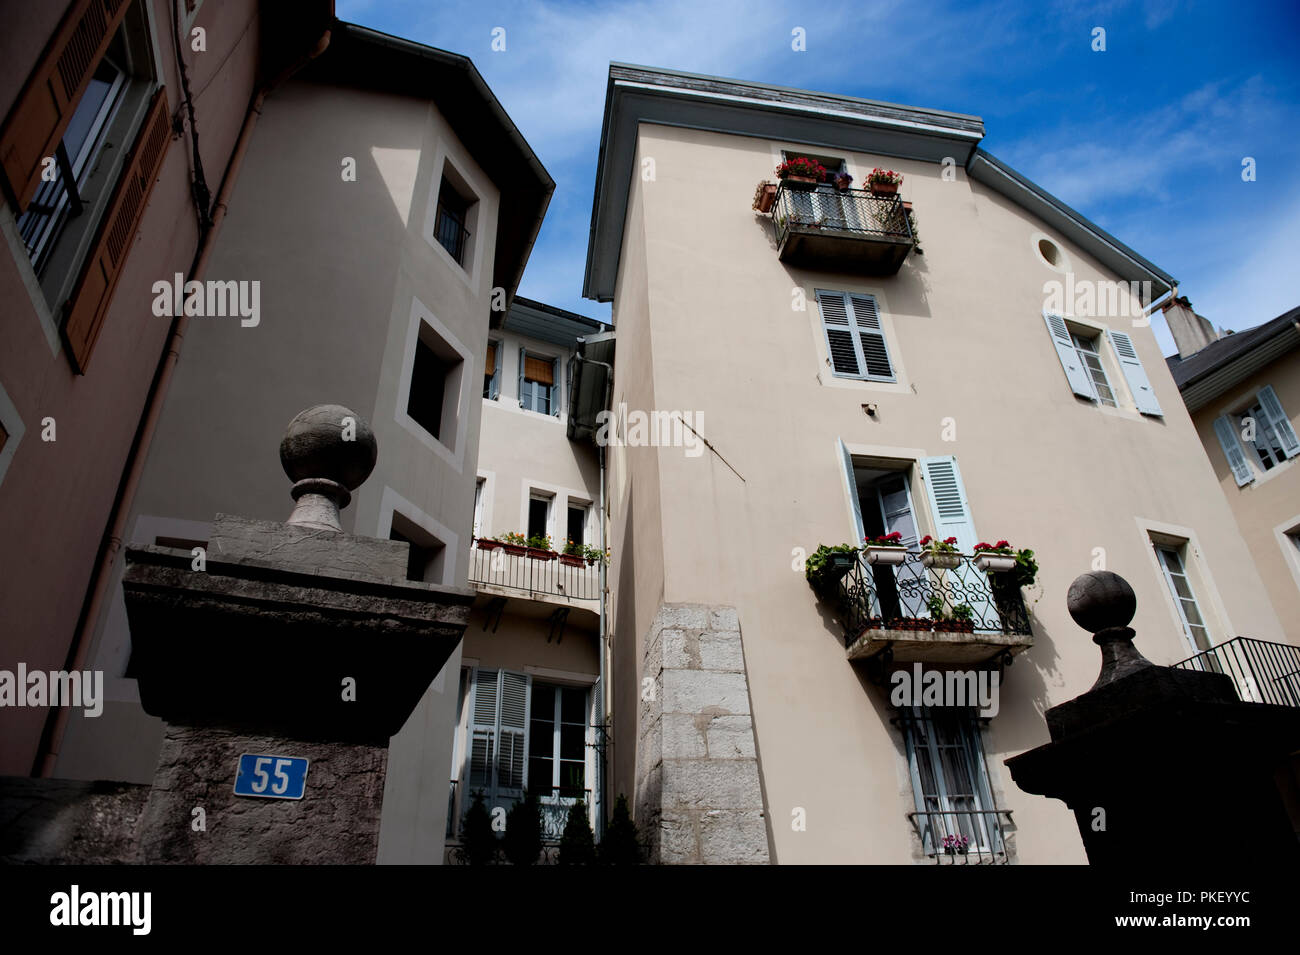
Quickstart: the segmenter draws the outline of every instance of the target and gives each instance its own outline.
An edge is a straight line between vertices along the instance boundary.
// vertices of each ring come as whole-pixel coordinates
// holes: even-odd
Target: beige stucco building
[[[1047,740],[1042,711],[1087,689],[1098,671],[1097,649],[1066,613],[1064,595],[1074,576],[1100,567],[1123,574],[1136,590],[1138,647],[1155,663],[1170,664],[1240,633],[1278,642],[1288,638],[1152,336],[1145,310],[1171,290],[1171,277],[977,147],[984,130],[979,118],[631,66],[611,66],[584,294],[611,303],[619,343],[611,405],[680,413],[708,450],[617,428],[608,450],[614,791],[635,792],[638,823],[651,833],[662,861],[896,863],[931,860],[958,817],[984,857],[1032,863],[1084,862],[1072,815],[1059,803],[1018,792],[1001,761]],[[858,624],[846,635],[844,595],[818,600],[801,569],[814,548],[887,532],[957,538],[962,552],[1002,537],[1038,555],[1037,585],[1026,590],[1027,628],[972,589],[934,575],[913,562],[891,573],[858,565]],[[900,663],[1002,669],[999,709],[990,720],[890,706],[883,647]],[[783,182],[768,215],[754,210],[778,163],[806,156],[863,184],[876,166],[901,172],[900,206],[891,198]],[[926,594],[975,602],[985,624],[969,637],[919,637],[864,618],[927,615],[901,596],[914,583]],[[1191,582],[1204,627],[1188,629],[1175,588]]]
[[[1215,474],[1254,558],[1263,583],[1291,644],[1300,641],[1300,473],[1295,466],[1300,450],[1295,431],[1300,425],[1300,309],[1293,309],[1255,328],[1219,336],[1209,322],[1192,311],[1185,299],[1167,304],[1166,317],[1180,352],[1168,362]],[[1239,636],[1257,636],[1240,629]]]

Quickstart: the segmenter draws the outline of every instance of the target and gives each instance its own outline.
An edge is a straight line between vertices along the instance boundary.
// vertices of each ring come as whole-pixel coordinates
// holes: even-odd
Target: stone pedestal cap
[[[294,483],[291,493],[296,505],[287,523],[313,528],[342,531],[338,512],[350,502],[351,492],[368,478],[377,460],[377,443],[369,424],[354,411],[338,404],[323,404],[304,410],[290,421],[280,445],[280,459],[285,472]]]
[[[1093,639],[1102,650],[1102,669],[1092,689],[1103,686],[1139,670],[1153,665],[1132,645],[1135,632],[1128,625],[1136,612],[1136,595],[1129,583],[1118,574],[1108,571],[1095,571],[1078,576],[1069,587],[1066,606],[1076,623],[1094,634]]]

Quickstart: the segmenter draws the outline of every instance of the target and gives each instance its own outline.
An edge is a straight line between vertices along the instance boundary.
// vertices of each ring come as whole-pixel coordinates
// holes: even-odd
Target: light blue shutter
[[[1285,453],[1288,458],[1300,454],[1300,442],[1272,386],[1266,386],[1257,393],[1261,406],[1270,419],[1274,431]]]
[[[959,551],[966,555],[971,555],[978,540],[968,504],[968,499],[955,457],[951,456],[921,458],[920,463],[936,530],[933,537],[942,540],[950,536],[956,537]],[[951,585],[958,594],[956,601],[969,604],[977,617],[997,627],[1000,619],[987,596],[963,593],[960,584],[962,579],[956,571],[947,571]],[[987,576],[976,569],[973,563],[962,569],[963,577],[989,593]]]
[[[501,342],[494,341],[490,343],[494,350],[494,369],[492,377],[489,384],[489,393],[488,397],[493,400],[499,398],[501,373],[504,362],[504,352]]]
[[[842,439],[837,439],[838,448],[841,456],[843,467],[843,474],[850,503],[856,536],[853,542],[857,545],[861,545],[865,537],[865,531],[855,479],[852,457]]]
[[[1098,400],[1093,384],[1075,350],[1067,325],[1061,316],[1044,312],[1044,318],[1069,384],[1074,394],[1093,400]]]
[[[500,702],[498,713],[499,724],[497,768],[497,790],[501,797],[512,801],[522,796],[526,776],[530,678],[525,674],[503,671]]]
[[[519,351],[518,378],[518,384],[517,393],[520,407],[525,407],[524,392],[524,373],[525,367],[526,349],[521,347]]]
[[[469,794],[481,789],[485,791],[485,799],[490,812],[495,799],[495,782],[493,769],[495,764],[497,721],[499,670],[476,668],[473,672],[473,680],[470,725],[470,743],[467,754],[467,771],[465,775]]]
[[[557,417],[560,415],[560,378],[558,371],[558,359],[552,359],[552,384],[550,388],[551,414]]]
[[[879,318],[875,299],[871,296],[849,295],[860,342],[864,371],[868,377],[881,379],[894,380],[894,374],[888,353],[884,334]]]
[[[1235,427],[1226,414],[1216,419],[1214,423],[1214,429],[1238,487],[1251,483],[1254,479],[1254,473],[1238,440]]]
[[[834,374],[841,376],[862,377],[858,347],[855,343],[853,324],[845,303],[845,298],[842,293],[817,290],[817,296],[828,346],[828,353]]]
[[[1125,333],[1108,328],[1107,333],[1118,358],[1120,366],[1139,412],[1151,415],[1162,415],[1162,411],[1155,397],[1150,383],[1130,337]]]

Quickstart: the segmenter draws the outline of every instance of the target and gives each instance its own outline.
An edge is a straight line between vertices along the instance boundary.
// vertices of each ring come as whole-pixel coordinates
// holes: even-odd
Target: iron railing
[[[438,202],[435,221],[435,236],[439,242],[452,256],[458,264],[463,264],[464,251],[470,234],[466,227],[463,214],[454,211]]]
[[[574,804],[582,803],[590,808],[592,804],[592,789],[583,789],[581,795],[566,787],[552,787],[539,797],[539,817],[543,847],[543,862],[553,861],[554,849],[558,846],[566,825],[570,809]],[[457,812],[456,799],[457,781],[451,779],[446,837],[449,842],[458,842],[464,823],[464,817],[472,804],[472,796],[466,798]],[[499,806],[507,812],[523,798],[497,799],[488,809],[490,813]],[[446,856],[453,863],[462,864],[466,861],[461,853],[453,851]],[[448,848],[458,849],[459,845]]]
[[[1030,621],[1020,588],[1015,585],[1014,571],[1002,574],[978,570],[973,556],[950,554],[951,567],[925,566],[920,553],[908,553],[901,565],[868,564],[866,552],[861,552],[831,594],[843,606],[846,645],[851,645],[865,629],[936,630],[1031,635]],[[965,616],[965,624],[955,618]]]
[[[523,554],[511,553],[495,542],[476,539],[471,554],[469,581],[534,594],[546,594],[580,600],[599,600],[600,568],[598,563],[588,563],[584,560],[578,565],[561,560],[554,552],[529,551]]]
[[[1296,707],[1300,705],[1300,647],[1251,638],[1237,637],[1173,665],[1178,668],[1226,674],[1232,679],[1240,699],[1244,701]]]
[[[877,196],[867,190],[855,189],[840,190],[829,184],[821,184],[811,189],[792,186],[786,181],[781,181],[771,212],[778,247],[782,246],[790,231],[815,232],[915,242],[906,209],[898,196]]]
[[[908,813],[908,817],[921,841],[925,855],[933,857],[936,864],[1005,864],[1009,861],[1002,817],[1010,818],[1010,809],[971,810],[934,810]]]
[[[457,794],[458,780],[452,779],[450,781],[446,828],[445,835],[447,839],[453,838],[457,831],[458,812],[457,811]]]

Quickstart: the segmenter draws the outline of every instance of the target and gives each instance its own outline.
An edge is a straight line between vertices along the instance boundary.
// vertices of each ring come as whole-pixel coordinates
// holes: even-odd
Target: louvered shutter
[[[859,545],[863,542],[865,535],[865,530],[853,467],[852,457],[842,439],[837,439],[837,444],[842,464],[842,475],[844,479],[851,509],[851,513],[855,531],[855,537],[851,542]]]
[[[130,250],[171,137],[165,88],[159,88],[155,93],[143,124],[125,164],[73,292],[65,306],[63,332],[76,372],[84,374],[119,277]]]
[[[497,793],[503,799],[515,799],[522,795],[526,779],[528,718],[529,712],[529,676],[504,670],[501,675],[501,691],[498,718],[499,730],[497,756]]]
[[[1150,383],[1131,339],[1126,333],[1108,329],[1107,332],[1119,361],[1120,366],[1133,397],[1138,411],[1144,414],[1162,415],[1162,411],[1155,397]]]
[[[850,295],[850,301],[858,332],[858,336],[866,375],[873,378],[893,380],[894,376],[881,324],[879,318],[875,299],[870,296]]]
[[[1257,393],[1261,406],[1270,419],[1270,422],[1283,450],[1288,458],[1300,454],[1300,442],[1272,386],[1266,386]]]
[[[471,706],[470,744],[467,756],[468,766],[467,778],[469,793],[484,789],[489,811],[495,797],[495,763],[498,703],[499,693],[499,671],[492,669],[474,669],[473,674],[473,694]]]
[[[1069,384],[1074,394],[1096,401],[1098,397],[1091,381],[1074,347],[1068,327],[1061,316],[1044,312],[1044,318]]]
[[[40,182],[43,160],[54,155],[74,112],[129,5],[129,0],[78,0],[70,8],[0,129],[0,164],[18,215],[25,210]]]
[[[491,376],[495,376],[496,366],[496,351],[497,347],[495,342],[488,342],[485,364],[485,374]]]
[[[978,540],[969,508],[967,496],[956,459],[952,456],[921,458],[920,463],[936,530],[934,537],[941,540],[951,536],[956,537],[958,549],[964,554],[971,555]],[[1000,629],[1000,618],[989,599],[962,587],[962,578],[954,571],[946,571],[959,601],[969,604],[978,618]],[[971,564],[960,571],[966,580],[978,585],[973,589],[989,593],[988,578]]]
[[[859,345],[855,343],[854,327],[843,294],[818,290],[817,295],[833,371],[837,375],[856,377],[862,376],[859,354]]]
[[[1214,430],[1238,486],[1243,486],[1254,481],[1254,473],[1238,440],[1237,433],[1232,421],[1226,414],[1216,419],[1214,423]]]

